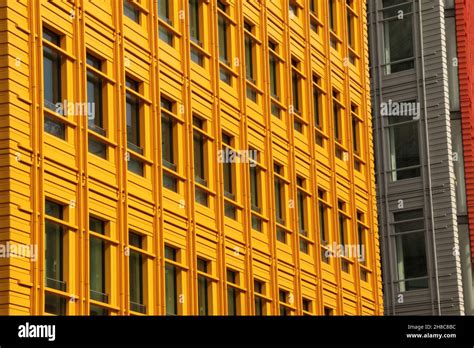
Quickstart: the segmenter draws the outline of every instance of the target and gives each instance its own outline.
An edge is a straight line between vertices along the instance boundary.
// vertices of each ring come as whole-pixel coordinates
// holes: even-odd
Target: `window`
[[[189,18],[190,34],[191,46],[190,50],[191,60],[201,66],[204,66],[204,56],[202,50],[203,43],[202,42],[202,35],[201,31],[202,23],[201,24],[202,18],[202,7],[201,0],[189,0]]]
[[[399,288],[401,292],[419,289],[423,289],[428,287],[426,251],[423,209],[417,209],[403,212],[394,213],[394,229],[396,241],[397,269],[399,284]]]
[[[228,5],[222,1],[218,0],[217,2],[218,6],[218,28],[219,56],[220,64],[220,79],[224,82],[230,85],[232,84],[231,78],[232,80],[231,72],[232,70],[230,60],[230,43],[231,23],[228,17],[227,10],[228,12]]]
[[[176,249],[166,245],[164,250],[166,262],[165,267],[165,286],[166,308],[166,315],[178,315],[178,273],[179,271],[176,265],[167,261],[177,262],[177,256],[178,252]]]
[[[44,123],[44,131],[52,135],[64,140],[66,139],[66,127],[65,123],[61,121],[57,114],[63,116],[63,112],[58,112],[63,109],[57,107],[62,104],[62,66],[65,59],[58,49],[61,43],[61,36],[46,28],[43,28],[43,79],[44,101],[45,112]]]
[[[244,41],[245,49],[245,63],[246,73],[247,87],[246,91],[247,97],[254,102],[257,102],[257,92],[255,88],[256,84],[257,84],[255,71],[257,66],[255,63],[256,58],[255,55],[256,47],[257,45],[255,37],[255,26],[246,20],[244,23],[245,43]]]
[[[173,46],[173,42],[174,34],[171,28],[173,28],[172,11],[171,7],[174,2],[169,0],[158,0],[158,8],[159,30],[159,38],[165,42],[169,45]]]
[[[349,225],[348,220],[346,209],[346,203],[338,199],[338,230],[339,244],[343,252],[341,256],[341,268],[343,272],[349,273],[350,264],[347,259],[350,255],[344,255],[346,244],[350,242],[348,238],[349,236],[348,229],[347,231]]]
[[[290,316],[292,311],[291,310],[291,302],[290,294],[288,291],[280,289],[279,292],[279,302],[280,316]]]
[[[128,148],[138,153],[142,154],[143,150],[140,148],[141,142],[141,136],[140,132],[141,128],[140,119],[140,101],[135,94],[128,91],[126,95],[126,109],[127,131],[127,136]],[[126,82],[127,89],[138,92],[139,83],[131,78],[127,77]]]
[[[303,315],[311,315],[312,313],[312,300],[305,298],[303,298],[302,301],[302,305]]]
[[[283,243],[287,243],[287,231],[283,227],[285,224],[286,201],[285,194],[285,182],[284,175],[283,166],[277,163],[274,163],[274,190],[275,216],[277,224],[277,236],[277,240]],[[283,225],[279,227],[278,225]]]
[[[414,119],[404,116],[389,116],[389,124],[390,160],[392,175],[392,181],[396,181],[420,176],[420,162],[418,130],[418,119]]]
[[[205,163],[207,163],[206,150],[207,137],[204,131],[204,125],[205,121],[201,119],[196,116],[193,116],[193,126],[194,130],[193,135],[194,161],[194,175],[196,184],[195,191],[195,201],[205,206],[208,206],[208,192],[204,189],[208,187],[207,179],[207,173]]]
[[[49,217],[59,220],[64,220],[64,206],[46,199],[45,204],[45,262],[46,266],[45,275],[45,287],[65,292],[67,289],[67,284],[64,277],[64,245],[65,231],[63,225],[47,218]],[[66,315],[66,298],[54,293],[45,292],[45,312],[58,315]]]
[[[446,40],[447,52],[448,85],[449,94],[450,112],[460,111],[459,72],[459,66],[457,52],[457,40]],[[456,20],[454,16],[450,17],[445,17],[446,31],[446,37],[452,38],[456,37]]]
[[[240,293],[239,289],[234,286],[238,285],[238,272],[227,269],[227,288],[228,310],[228,315],[232,316],[239,315],[240,313],[239,295]]]
[[[318,189],[318,209],[320,240],[322,245],[326,245],[329,241],[327,227],[327,206],[325,201],[326,197],[326,193],[323,189]]]
[[[451,135],[452,145],[453,161],[454,173],[456,181],[456,199],[457,215],[467,214],[467,199],[466,194],[465,171],[463,142],[462,135],[462,126],[461,121],[460,117],[459,119],[451,119]],[[458,161],[454,160],[456,155]]]
[[[200,258],[199,257],[197,261],[198,273],[198,315],[205,316],[211,314],[211,307],[209,301],[212,285],[211,280],[205,275],[209,273],[209,261]]]
[[[365,220],[364,222],[365,217],[363,213],[358,210],[356,214],[357,218],[357,236],[360,250],[363,250],[363,254],[364,258],[359,260],[360,272],[360,280],[367,282],[368,280],[368,276],[369,270],[367,267],[368,252],[369,253],[367,241],[367,229],[365,225]]]
[[[320,1],[322,0],[310,0],[309,4],[310,8],[310,28],[317,34],[319,34],[319,31],[322,26],[322,24],[319,18],[320,18]]]
[[[307,201],[308,197],[305,188],[305,179],[297,175],[296,183],[297,181],[297,204],[298,222],[300,250],[302,253],[309,254],[309,250],[310,242],[308,233],[307,210]]]
[[[145,260],[144,255],[135,249],[143,249],[144,245],[143,241],[144,237],[142,235],[129,231],[129,245],[131,246],[129,254],[129,279],[130,301],[130,310],[141,313],[146,313],[146,306],[144,302],[144,269]]]
[[[51,293],[47,292],[45,294],[45,307],[44,311],[47,313],[62,316],[66,315],[67,303],[67,298]]]
[[[340,97],[340,93],[334,90],[333,91],[333,117],[334,125],[333,123],[334,131],[334,136],[335,140],[341,144],[342,144],[343,140],[342,139],[342,132],[341,111],[341,107],[339,99]]]
[[[66,291],[66,283],[64,280],[64,272],[63,268],[64,262],[63,256],[64,252],[64,228],[62,225],[46,218],[49,216],[59,220],[63,220],[64,216],[63,212],[64,208],[62,205],[47,200],[45,203],[45,211],[46,219],[45,223],[46,229],[45,245],[46,249],[45,252],[46,274],[46,286],[57,290]]]
[[[337,34],[339,34],[338,25],[339,27],[338,18],[338,10],[337,5],[339,0],[328,0],[329,17],[330,37],[330,46],[335,49],[338,49],[339,37],[338,39]]]
[[[175,103],[165,97],[161,97],[160,103],[161,109],[161,119],[162,141],[162,154],[163,176],[163,186],[168,189],[178,193],[178,180],[174,173],[177,173],[175,146],[177,143],[175,137],[177,126],[177,121],[174,113]]]
[[[384,35],[384,52],[385,74],[395,73],[414,68],[413,28],[412,7],[412,3],[398,0],[383,0],[383,15],[384,21],[383,25]],[[403,16],[399,15],[402,10]]]
[[[279,76],[280,64],[279,66],[281,60],[278,54],[278,45],[275,41],[269,40],[268,44],[269,52],[269,62],[270,84],[270,92],[272,99],[271,107],[271,111],[272,115],[281,118],[281,108],[279,104],[280,98],[280,93]]]
[[[360,172],[361,171],[362,163],[361,159],[362,157],[362,148],[361,125],[362,121],[359,117],[358,112],[358,108],[355,104],[351,104],[352,134],[352,144],[354,159],[354,169]]]
[[[95,217],[90,216],[89,219],[90,243],[89,241],[90,247],[89,255],[90,261],[90,298],[97,301],[108,303],[106,275],[106,240],[98,236],[105,236],[106,230],[106,222]]]
[[[338,0],[329,0],[329,6],[328,4],[329,12],[329,20],[330,30],[334,32],[337,32],[337,15],[335,5],[336,7],[335,2]]]
[[[129,18],[133,21],[139,24],[140,24],[140,11],[138,7],[133,2],[129,0],[124,0],[123,3],[123,7],[124,15]]]
[[[295,130],[301,133],[303,132],[304,122],[302,119],[302,102],[301,98],[303,93],[302,94],[301,71],[300,73],[301,66],[301,62],[294,58],[291,59],[292,71],[292,109],[294,117],[294,126]]]
[[[98,306],[93,304],[90,304],[89,312],[90,316],[106,316],[110,315],[109,310],[103,307]]]
[[[347,39],[349,55],[349,60],[351,64],[355,64],[356,58],[356,28],[357,28],[356,24],[356,20],[357,16],[354,7],[354,0],[346,0],[346,9],[347,31]]]
[[[327,316],[333,316],[334,314],[334,309],[325,306],[324,309],[324,315]]]
[[[261,232],[262,230],[262,218],[258,215],[262,214],[262,205],[261,184],[262,176],[261,172],[262,170],[258,163],[259,155],[258,151],[250,148],[249,150],[250,156],[250,181],[251,197],[252,223],[252,229]]]
[[[140,155],[143,155],[142,138],[141,130],[143,129],[142,125],[140,112],[141,108],[141,101],[139,97],[139,82],[127,76],[126,81],[126,117],[127,139],[127,145],[128,149]],[[130,158],[128,162],[128,170],[143,177],[143,163],[138,156],[130,155]]]
[[[299,13],[298,9],[299,9],[298,5],[294,0],[290,0],[289,3],[289,7],[290,19],[291,17],[292,16],[297,17]]]
[[[223,164],[224,194],[224,210],[225,216],[236,220],[236,207],[234,203],[236,201],[235,190],[235,182],[234,184],[235,176],[235,163],[233,163],[233,159],[237,156],[236,152],[232,149],[233,137],[222,132],[222,140]]]
[[[261,316],[266,314],[266,305],[267,301],[265,297],[265,283],[261,281],[257,280],[254,280],[254,291],[255,315],[257,316]]]
[[[324,123],[323,119],[324,115],[322,108],[322,102],[323,92],[321,86],[321,79],[318,75],[313,75],[312,91],[313,97],[313,106],[314,124],[316,128],[315,136],[316,138],[316,144],[320,146],[324,146]]]
[[[102,136],[107,136],[105,126],[103,105],[104,105],[103,99],[105,83],[101,75],[98,74],[97,71],[102,72],[102,61],[98,58],[87,52],[86,58],[87,66],[87,91],[88,111],[92,111],[88,115],[89,143],[88,152],[105,159],[107,158],[107,145],[98,137],[95,134]]]

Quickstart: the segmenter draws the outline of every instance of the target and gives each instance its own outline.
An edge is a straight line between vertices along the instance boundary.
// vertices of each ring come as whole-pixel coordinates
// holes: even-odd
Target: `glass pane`
[[[56,103],[61,102],[61,67],[62,59],[61,55],[57,53],[52,49],[45,46],[43,49],[43,75],[44,103],[47,108],[51,110],[56,111]]]
[[[91,298],[100,301],[107,302],[106,290],[105,271],[105,245],[104,241],[98,238],[92,237],[90,239],[90,282]]]
[[[63,228],[61,225],[48,221],[45,222],[46,230],[45,251],[46,273],[46,286],[65,291],[65,284],[63,281]]]
[[[199,315],[207,315],[209,314],[208,301],[208,281],[205,277],[201,276],[198,276],[198,303]]]
[[[136,252],[131,251],[129,257],[129,264],[130,272],[129,276],[130,292],[130,301],[136,304],[143,304],[143,278],[142,259],[142,255]]]
[[[169,315],[178,315],[177,290],[177,271],[175,265],[166,264],[165,269],[165,281],[166,303],[166,313]]]
[[[446,25],[446,37],[450,39],[446,39],[447,51],[447,61],[448,75],[449,91],[450,111],[460,111],[459,82],[458,68],[457,55],[456,32],[455,17],[446,17],[445,21]]]
[[[420,174],[420,168],[416,168],[400,171],[400,169],[413,166],[418,166],[420,163],[418,136],[418,122],[412,122],[390,127],[390,145],[391,169],[394,170],[392,180],[401,180],[414,177],[418,177]],[[395,117],[391,117],[392,120]]]
[[[424,232],[417,233],[414,233],[397,236],[396,242],[397,254],[397,265],[399,280],[422,277],[427,276],[427,270],[426,253]],[[427,279],[420,280],[415,280],[403,282],[400,283],[400,291],[406,291],[422,288],[426,288],[428,284]]]
[[[384,46],[385,63],[395,62],[395,61],[412,58],[414,54],[413,47],[413,40],[412,15],[404,15],[403,19],[396,18],[385,22],[384,25]],[[414,64],[413,61],[408,61],[402,63],[390,65],[386,67],[386,72],[389,74],[413,68]]]
[[[466,191],[464,161],[463,146],[461,124],[461,120],[459,119],[457,120],[451,120],[451,134],[452,144],[453,158],[454,170],[456,181],[456,193],[457,211],[458,215],[463,214],[467,212]]]
[[[45,292],[45,312],[48,313],[56,315],[66,315],[66,306],[67,304],[66,299],[58,295]]]
[[[237,292],[235,288],[229,287],[228,288],[228,315],[237,315]]]
[[[126,108],[127,130],[127,142],[135,145],[139,147],[140,145],[140,133],[139,110],[139,102],[135,97],[128,93],[126,100]]]
[[[163,160],[171,164],[174,164],[174,155],[173,146],[174,142],[173,135],[173,128],[174,124],[171,118],[167,116],[162,116],[162,156]],[[173,168],[168,168],[171,169]]]

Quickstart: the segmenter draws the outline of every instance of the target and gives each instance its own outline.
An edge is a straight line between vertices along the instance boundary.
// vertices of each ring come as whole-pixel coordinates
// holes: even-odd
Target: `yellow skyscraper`
[[[0,260],[0,314],[117,315],[380,315],[382,307],[369,94],[366,7],[364,0],[52,0],[4,0],[0,2],[1,43],[2,47],[0,141],[0,240],[5,252]]]

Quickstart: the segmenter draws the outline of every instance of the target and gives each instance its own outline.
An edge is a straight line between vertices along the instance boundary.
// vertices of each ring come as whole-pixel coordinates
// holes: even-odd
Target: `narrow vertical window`
[[[46,287],[44,312],[57,315],[66,315],[67,302],[66,298],[55,293],[46,291],[48,288],[65,292],[67,289],[67,284],[64,277],[64,245],[65,231],[63,226],[52,220],[48,219],[48,216],[58,220],[64,220],[64,206],[48,200],[45,203],[45,283]]]
[[[290,294],[288,291],[280,289],[279,292],[279,306],[280,316],[289,316],[293,313],[292,312],[290,305]]]
[[[266,314],[266,305],[267,301],[264,296],[265,296],[265,283],[261,281],[257,280],[254,280],[254,291],[255,315],[257,316],[261,316]]]
[[[307,194],[305,190],[305,179],[297,175],[297,206],[298,220],[299,238],[300,250],[302,253],[309,254],[310,250],[310,242],[308,229],[307,212]]]
[[[166,308],[166,315],[178,315],[178,269],[174,264],[170,262],[166,262],[165,267],[165,286]],[[165,246],[165,259],[168,261],[177,262],[177,250],[169,246]]]
[[[211,290],[211,286],[212,284],[210,279],[205,275],[209,273],[209,261],[200,258],[199,257],[197,261],[198,273],[198,314],[202,316],[206,316],[211,314],[210,305],[209,301]]]
[[[108,303],[107,287],[106,282],[106,245],[105,240],[99,237],[98,235],[105,235],[106,229],[106,222],[94,217],[89,217],[90,244],[90,295],[91,299],[102,302]]]
[[[326,191],[322,190],[323,189],[318,189],[318,208],[319,230],[319,235],[321,247],[321,257],[324,262],[329,264],[329,258],[327,252],[328,251],[327,246],[329,244],[328,221],[328,207],[326,201]]]
[[[287,244],[287,232],[284,227],[286,223],[285,220],[286,205],[285,190],[285,181],[284,177],[283,166],[277,163],[274,163],[274,196],[275,214],[276,224],[277,222],[276,230],[277,240],[283,243]]]
[[[218,0],[217,2],[218,14],[218,36],[220,68],[220,80],[230,85],[232,84],[231,66],[230,59],[230,47],[231,49],[230,41],[231,23],[229,20],[227,12],[228,12],[228,5],[222,1]]]
[[[235,287],[238,283],[238,272],[231,270],[227,270],[227,287],[228,311],[228,315],[233,316],[240,314],[239,305],[239,291],[237,287]]]
[[[104,105],[103,96],[105,92],[104,87],[105,83],[101,75],[99,75],[96,71],[102,72],[102,61],[89,53],[86,55],[87,69],[87,94],[88,128],[90,131],[88,138],[88,152],[105,159],[107,158],[107,144],[94,134],[106,137],[107,135],[105,124],[103,105]]]
[[[61,36],[46,28],[43,28],[43,79],[44,107],[48,110],[45,110],[44,125],[44,131],[61,139],[66,140],[66,125],[58,118],[56,114],[63,116],[65,113],[62,107],[57,107],[62,104],[62,66],[65,59],[59,50],[61,45]]]
[[[234,184],[235,176],[235,163],[232,162],[235,157],[236,159],[236,154],[232,146],[233,141],[233,137],[223,132],[222,137],[222,153],[223,165],[224,193],[224,210],[225,216],[233,219],[237,219],[236,211],[236,207],[234,203],[236,199],[235,190],[235,182]]]
[[[262,220],[260,216],[262,213],[262,209],[261,192],[262,188],[261,177],[261,168],[258,162],[259,154],[257,150],[249,148],[250,181],[251,197],[252,223],[252,229],[261,232],[262,230]]]
[[[142,141],[142,132],[143,126],[141,120],[141,101],[138,95],[139,91],[139,82],[130,77],[126,77],[126,118],[127,140],[127,149],[140,155],[144,153]],[[128,163],[128,170],[140,176],[144,176],[144,164],[140,158],[131,154]]]
[[[162,148],[163,181],[163,186],[168,189],[178,193],[178,180],[174,173],[177,173],[177,168],[176,159],[177,161],[176,150],[177,142],[175,138],[175,134],[177,126],[177,122],[175,116],[175,103],[165,97],[161,97],[160,103],[161,111]]]
[[[195,116],[193,118],[193,126],[194,130],[193,135],[194,163],[194,177],[196,182],[195,195],[195,201],[205,206],[208,206],[208,192],[203,188],[208,186],[207,177],[206,167],[205,167],[207,160],[205,153],[206,143],[207,139],[206,135],[204,131],[204,120],[203,120]]]
[[[144,256],[138,251],[134,249],[143,249],[143,236],[133,232],[129,232],[129,245],[135,248],[129,251],[129,281],[130,303],[130,310],[141,313],[146,313],[146,306],[144,302]]]
[[[189,0],[189,17],[190,39],[191,40],[190,53],[191,60],[195,63],[201,66],[204,66],[204,57],[202,49],[203,46],[201,29],[202,25],[202,6],[201,0]]]
[[[399,284],[399,290],[402,292],[420,289],[429,288],[426,250],[425,231],[423,210],[421,209],[407,211],[394,213],[394,228],[396,244],[397,269]]]
[[[393,0],[383,0],[383,30],[384,48],[385,74],[391,74],[415,68],[414,67],[413,23],[412,3],[403,1]],[[403,13],[403,18],[400,18],[399,13]]]

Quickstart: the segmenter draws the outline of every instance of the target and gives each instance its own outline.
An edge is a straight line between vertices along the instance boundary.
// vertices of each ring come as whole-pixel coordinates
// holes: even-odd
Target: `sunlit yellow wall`
[[[48,198],[67,205],[64,225],[67,230],[65,246],[67,292],[46,290],[68,298],[67,314],[89,314],[88,214],[109,220],[107,253],[109,305],[112,314],[129,314],[128,259],[128,228],[146,235],[146,314],[165,314],[163,244],[179,248],[181,314],[197,314],[196,257],[200,256],[212,261],[212,314],[227,314],[226,267],[239,272],[240,310],[242,314],[254,314],[253,278],[265,281],[266,314],[279,314],[278,290],[290,291],[289,307],[296,316],[303,314],[302,297],[312,300],[311,314],[324,314],[324,306],[333,309],[335,314],[382,314],[382,304],[375,201],[372,140],[367,66],[368,62],[365,0],[353,0],[356,18],[354,62],[349,61],[346,32],[346,1],[336,0],[336,33],[329,33],[327,0],[315,0],[317,15],[309,13],[309,0],[296,0],[292,5],[299,8],[294,18],[289,12],[288,1],[229,0],[231,28],[230,43],[232,87],[220,81],[217,39],[217,12],[215,0],[202,0],[204,69],[189,60],[188,1],[174,0],[173,7],[174,48],[158,39],[158,18],[156,0],[140,0],[141,26],[123,16],[121,1],[109,0],[17,0],[0,1],[2,48],[0,142],[0,240],[38,245],[40,256],[37,262],[20,259],[0,259],[0,314],[43,314],[45,293],[44,270],[44,200]],[[86,101],[86,50],[103,58],[106,63],[104,75],[108,80],[105,99],[108,161],[87,153],[87,117],[67,116],[67,142],[43,133],[42,25],[65,35],[61,45],[67,60],[63,68],[63,97],[71,101]],[[318,187],[327,191],[326,203],[329,207],[329,243],[337,242],[337,198],[347,201],[347,215],[350,219],[349,243],[356,243],[356,210],[362,211],[368,228],[367,251],[368,281],[361,281],[358,261],[351,262],[349,274],[341,271],[340,259],[332,258],[329,265],[321,261],[322,247],[319,240],[317,201]],[[240,150],[251,148],[260,151],[262,213],[262,233],[251,229],[249,164],[235,166],[237,220],[224,217],[223,179],[222,166],[217,160],[222,130],[234,136],[234,148]],[[143,101],[145,177],[127,172],[125,119],[125,73],[141,80]],[[178,194],[162,187],[160,111],[160,93],[176,101],[177,134]],[[194,202],[192,112],[206,119],[209,208]],[[244,17],[255,25],[254,37],[257,42],[255,60],[257,104],[246,98],[243,26]],[[277,241],[273,192],[273,159],[283,166],[287,245]],[[271,115],[268,64],[268,37],[278,43],[281,120]],[[296,175],[305,179],[310,255],[300,253],[296,204]],[[293,128],[295,114],[291,113],[291,56],[300,60],[299,73],[302,79],[301,134]],[[331,101],[333,87],[341,93],[343,143],[335,145]],[[322,97],[323,129],[316,131],[312,107],[312,74],[319,74]],[[360,158],[353,159],[350,102],[355,104],[362,122]],[[361,171],[354,170],[354,160],[361,162]],[[337,49],[329,45],[331,35]]]

